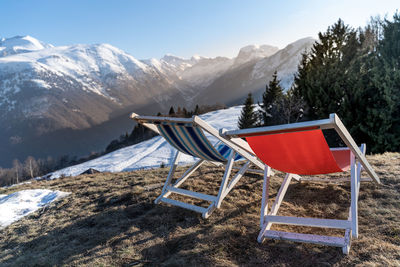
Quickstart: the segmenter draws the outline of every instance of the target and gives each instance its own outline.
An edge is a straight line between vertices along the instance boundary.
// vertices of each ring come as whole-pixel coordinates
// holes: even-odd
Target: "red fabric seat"
[[[281,133],[258,136],[250,136],[245,138],[254,152],[263,162],[272,168],[283,172],[304,175],[311,175],[341,172],[348,170],[350,166],[350,150],[335,150],[331,151],[325,139],[321,130],[309,130],[309,131]]]
[[[342,171],[346,171],[350,169],[350,165],[351,155],[350,149],[346,148],[348,149],[340,150],[331,150],[331,152],[337,164]]]

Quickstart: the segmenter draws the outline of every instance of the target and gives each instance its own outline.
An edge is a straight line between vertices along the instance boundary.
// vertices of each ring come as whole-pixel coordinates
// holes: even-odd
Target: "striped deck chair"
[[[260,222],[261,230],[258,237],[260,244],[266,238],[305,242],[342,247],[342,252],[348,255],[351,237],[358,238],[358,214],[357,207],[361,179],[360,174],[363,168],[372,179],[367,180],[380,183],[379,178],[365,158],[365,143],[359,148],[336,114],[331,114],[329,119],[266,127],[224,132],[224,138],[245,137],[250,146],[258,157],[266,164],[264,175],[263,189]],[[288,187],[292,179],[301,180],[300,175],[315,175],[349,171],[350,168],[351,196],[348,220],[323,219],[282,216],[277,215],[278,211]],[[339,237],[316,235],[270,230],[273,224],[281,224],[340,229],[344,229],[344,237]],[[268,206],[270,175],[271,168],[287,173],[279,190],[269,212]],[[333,149],[329,147],[322,132],[325,129],[334,129],[343,141],[347,147]]]
[[[162,202],[188,209],[201,213],[204,218],[208,218],[215,209],[220,207],[223,200],[233,188],[243,175],[250,168],[251,164],[259,168],[263,171],[264,165],[254,154],[254,153],[245,141],[239,138],[228,140],[220,136],[218,131],[197,116],[190,118],[181,118],[142,116],[132,113],[131,118],[159,134],[165,138],[167,142],[173,146],[177,151],[170,163],[170,170],[162,190],[161,194],[155,201],[156,204]],[[226,165],[224,173],[217,196],[209,195],[179,188],[195,170],[199,168],[204,162],[211,162],[218,165]],[[196,157],[198,160],[178,179],[172,182],[175,170],[182,153]],[[194,205],[168,198],[173,193],[212,202],[207,208]],[[244,159],[245,162],[233,178],[228,182],[234,163],[240,161],[242,164]],[[203,132],[205,131],[217,138],[219,141],[214,147]]]

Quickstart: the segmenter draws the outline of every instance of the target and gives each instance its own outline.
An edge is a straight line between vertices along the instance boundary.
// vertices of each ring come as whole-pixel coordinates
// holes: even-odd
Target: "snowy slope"
[[[98,170],[102,172],[117,172],[148,168],[155,168],[160,167],[161,164],[168,164],[170,159],[174,154],[176,150],[167,143],[164,138],[158,136],[149,140],[127,147],[115,151],[93,160],[63,169],[55,172],[51,174],[51,179],[63,176],[73,176],[78,175],[90,168]],[[238,106],[211,112],[200,116],[203,119],[215,128],[218,129],[224,128],[230,130],[236,129],[242,106]],[[180,160],[179,164],[186,164],[194,162],[195,158],[187,155],[183,155]],[[212,142],[217,142],[216,138],[211,138]]]
[[[31,190],[24,190],[7,195],[0,195],[0,229],[9,225],[14,222],[31,213],[43,207],[48,205],[52,202],[69,195],[69,193],[58,191],[54,191],[43,189],[35,189]]]

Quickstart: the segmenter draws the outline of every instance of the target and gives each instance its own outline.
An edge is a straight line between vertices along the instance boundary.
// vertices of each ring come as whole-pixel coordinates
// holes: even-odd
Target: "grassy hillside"
[[[114,266],[169,265],[173,266],[204,265],[230,266],[235,265],[254,265],[287,266],[291,265],[318,266],[367,265],[400,266],[400,153],[387,153],[367,157],[384,183],[379,186],[365,182],[361,186],[359,205],[359,240],[353,240],[350,255],[344,256],[339,248],[291,242],[266,240],[262,245],[257,242],[259,215],[262,187],[262,175],[251,174],[244,177],[223,203],[222,208],[215,211],[209,219],[205,220],[197,213],[165,205],[154,205],[153,201],[160,192],[162,184],[168,172],[168,168],[124,173],[105,173],[64,178],[51,181],[41,181],[7,189],[0,189],[0,194],[8,194],[19,190],[31,188],[44,188],[72,192],[69,196],[19,221],[0,231],[0,266],[32,266],[63,265]],[[349,184],[297,182],[292,182],[279,214],[346,219],[350,200]],[[223,169],[206,165],[197,172],[189,189],[195,188],[202,192],[216,192]],[[272,195],[275,196],[284,175],[279,172],[272,180]],[[341,231],[319,231],[303,227],[303,232],[341,234]],[[282,226],[274,228],[290,230],[291,227]],[[340,176],[331,176],[331,181]],[[185,169],[179,168],[180,174]]]

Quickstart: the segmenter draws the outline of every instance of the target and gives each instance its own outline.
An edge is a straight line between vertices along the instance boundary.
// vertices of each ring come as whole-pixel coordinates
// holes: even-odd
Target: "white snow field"
[[[24,190],[7,195],[0,195],[0,229],[5,227],[27,215],[49,204],[54,201],[66,196],[70,194],[69,193],[58,191],[53,191],[45,189],[33,189],[31,190]]]
[[[166,142],[160,135],[149,140],[127,147],[115,151],[92,160],[56,171],[51,174],[50,179],[58,178],[62,176],[76,176],[91,168],[95,169],[101,172],[115,172],[130,171],[139,169],[158,168],[163,164],[168,165],[171,158],[174,154],[176,150]],[[241,112],[242,106],[236,106],[227,109],[219,110],[207,113],[200,116],[200,117],[218,130],[224,128],[228,130],[232,130],[237,128],[237,122]],[[187,155],[183,155],[179,163],[181,165],[188,164],[194,162],[195,158]],[[217,142],[217,138],[209,138],[213,143]]]

